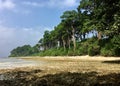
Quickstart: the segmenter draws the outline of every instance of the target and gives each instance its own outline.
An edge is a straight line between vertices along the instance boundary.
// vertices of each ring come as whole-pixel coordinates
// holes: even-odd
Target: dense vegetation
[[[24,56],[28,56],[34,54],[34,53],[38,53],[39,51],[38,47],[34,46],[35,47],[31,47],[30,45],[25,45],[21,47],[18,47],[12,50],[11,53],[10,57]]]
[[[110,56],[120,56],[120,12],[120,0],[81,0],[79,5],[76,10],[65,11],[61,17],[61,21],[58,25],[54,27],[54,30],[50,31],[45,31],[44,34],[43,38],[38,42],[37,47],[38,48],[40,49],[38,54],[38,52],[31,53],[30,51],[29,54],[25,51],[26,53],[22,54],[24,53],[20,51],[17,52],[18,48],[13,50],[11,53],[11,56],[16,56],[27,55],[31,54],[34,55],[38,55],[43,56],[50,55],[54,56],[61,55],[85,55],[89,54],[91,56],[97,55]]]

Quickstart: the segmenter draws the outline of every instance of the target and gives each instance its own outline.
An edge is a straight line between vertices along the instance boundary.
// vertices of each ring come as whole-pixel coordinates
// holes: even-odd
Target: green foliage
[[[76,10],[65,11],[62,15],[61,18],[61,22],[51,31],[45,31],[43,37],[44,38],[41,38],[37,46],[36,44],[34,47],[28,46],[19,47],[11,51],[11,56],[25,56],[30,55],[49,56],[57,56],[68,55],[72,56],[79,55],[85,55],[89,54],[91,56],[97,55],[110,56],[120,56],[120,9],[120,0],[81,0],[80,3],[80,4]],[[43,48],[44,50],[39,52],[39,48]],[[59,45],[58,47],[58,43],[59,41]],[[92,33],[92,37],[91,35]]]
[[[101,51],[101,55],[106,56],[115,56],[115,54],[114,49],[109,49],[109,50],[106,48],[102,48]]]
[[[109,41],[109,43],[105,44],[105,46],[101,48],[101,55],[106,56],[115,56],[115,50],[112,43]]]
[[[25,45],[21,47],[17,47],[17,48],[12,50],[11,53],[10,57],[11,55],[11,57],[20,56],[26,56],[30,54],[31,50],[31,46],[29,45]]]
[[[115,53],[116,56],[120,56],[120,35],[118,35],[114,36],[111,40],[111,42],[113,45]]]
[[[75,52],[71,49],[69,49],[68,52],[68,54],[66,55],[71,56],[75,56]]]
[[[38,47],[36,46],[32,47],[29,45],[23,45],[25,46],[18,47],[12,50],[11,53],[10,57],[14,57],[23,56],[27,56],[31,55],[35,53],[38,53],[39,51]]]
[[[97,55],[112,56],[120,56],[119,51],[120,53],[120,15],[120,10],[119,12],[120,6],[120,2],[119,0],[109,1],[103,0],[99,1],[91,0],[81,0],[80,3],[80,4],[77,9],[77,11],[75,10],[69,11],[65,11],[61,17],[62,20],[53,31],[49,32],[49,35],[51,36],[47,36],[45,32],[44,37],[43,39],[47,41],[48,45],[49,44],[53,44],[54,46],[47,49],[49,50],[43,51],[44,55],[55,55],[53,56],[62,55],[68,55],[72,56],[79,55],[85,55],[89,54],[91,56]],[[52,42],[52,43],[51,42],[51,38],[55,40],[52,41],[56,42],[56,40],[60,42],[60,47],[64,47],[64,50],[61,51],[61,49],[55,49],[53,48],[57,45]],[[93,33],[91,32],[94,31],[96,32],[93,32],[96,36],[96,37],[93,35],[94,36],[90,38],[86,37],[91,34]],[[46,47],[44,43],[43,43],[45,50],[46,48]],[[54,34],[53,36],[53,32],[55,32]],[[77,38],[76,39],[76,40],[73,39]],[[73,41],[73,43],[70,42]],[[77,43],[77,48],[76,46]],[[68,47],[69,45],[69,49]]]
[[[57,48],[59,49],[55,48],[53,48],[48,50],[42,51],[40,52],[35,54],[35,55],[40,56],[63,56],[67,55],[67,50],[65,50],[62,48]]]
[[[111,40],[111,42],[114,46],[115,47],[120,49],[120,35],[115,35]]]
[[[80,42],[82,43],[78,46],[78,50],[77,48],[79,54],[77,55],[87,55],[88,53],[88,49],[87,51],[89,44],[89,43],[85,41],[84,42]]]
[[[120,50],[120,36],[119,35],[115,35],[112,39],[107,39],[103,40],[104,45],[102,47],[101,51],[101,55],[106,56],[120,56],[120,52],[119,54]],[[102,41],[101,42],[102,44]]]
[[[78,48],[79,54],[80,55],[87,55],[87,52],[88,54],[87,48],[83,47],[85,46],[80,46],[79,50]]]
[[[91,56],[99,55],[100,51],[100,46],[95,44],[94,44],[90,46],[89,46],[88,50],[88,54]]]

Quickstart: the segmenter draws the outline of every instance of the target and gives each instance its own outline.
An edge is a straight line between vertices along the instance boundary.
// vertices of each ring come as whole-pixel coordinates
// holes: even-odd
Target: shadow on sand
[[[37,73],[41,73],[41,70],[32,70],[34,71],[24,72],[26,71],[21,71],[9,73],[3,74],[3,75],[8,77],[4,80],[0,80],[0,86],[120,86],[120,74],[113,73],[113,74],[98,76],[96,72],[80,73],[76,73],[64,72],[57,74],[49,74],[41,77],[37,76],[34,75]],[[28,79],[27,77],[28,75],[32,77]]]
[[[120,64],[120,60],[113,60],[111,61],[104,61],[101,63],[105,63],[116,64]]]

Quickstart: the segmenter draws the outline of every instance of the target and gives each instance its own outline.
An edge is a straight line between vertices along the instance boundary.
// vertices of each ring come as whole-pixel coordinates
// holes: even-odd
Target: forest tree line
[[[56,26],[54,28],[52,31],[45,31],[43,36],[35,46],[36,51],[32,53],[28,54],[31,55],[48,56],[75,55],[88,55],[92,56],[96,55],[109,56],[120,56],[120,0],[81,0],[79,6],[74,10],[65,11],[60,17],[61,18],[61,22]],[[16,50],[11,51],[11,56],[15,56],[13,51],[17,51],[17,47]]]

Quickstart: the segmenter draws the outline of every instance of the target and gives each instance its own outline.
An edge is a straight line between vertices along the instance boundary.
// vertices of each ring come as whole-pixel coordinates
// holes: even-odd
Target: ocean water
[[[37,66],[38,64],[38,62],[36,61],[29,61],[21,59],[15,58],[0,58],[0,69],[10,69],[20,67],[34,66]]]

